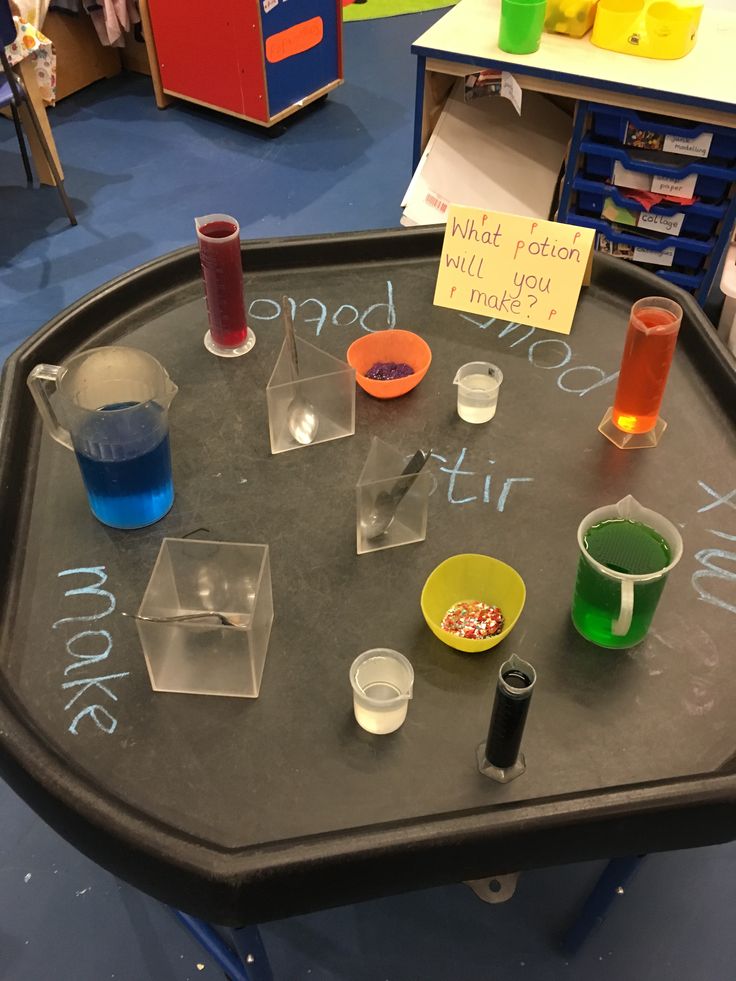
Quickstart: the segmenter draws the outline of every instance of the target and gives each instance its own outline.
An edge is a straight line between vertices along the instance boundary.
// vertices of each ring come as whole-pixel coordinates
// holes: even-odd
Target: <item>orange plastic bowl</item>
[[[432,360],[431,349],[424,339],[413,332],[397,329],[387,329],[362,336],[351,344],[347,352],[347,361],[356,371],[357,382],[367,393],[377,398],[386,399],[402,396],[417,386],[425,376]],[[394,380],[376,380],[366,377],[366,372],[377,362],[407,363],[415,369],[413,374]]]

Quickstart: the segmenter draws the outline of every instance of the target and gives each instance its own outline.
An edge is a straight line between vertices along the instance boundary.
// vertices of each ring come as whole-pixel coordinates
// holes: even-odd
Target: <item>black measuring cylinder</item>
[[[533,690],[536,680],[536,673],[532,665],[513,654],[510,659],[501,665],[496,690],[485,751],[486,761],[493,766],[502,770],[514,766],[518,759],[524,729]]]

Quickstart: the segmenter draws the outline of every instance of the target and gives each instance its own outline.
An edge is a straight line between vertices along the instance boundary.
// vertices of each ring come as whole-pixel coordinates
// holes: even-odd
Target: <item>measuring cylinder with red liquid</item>
[[[238,222],[230,216],[222,214],[211,214],[195,219],[205,291],[209,325],[209,329],[204,338],[205,347],[212,353],[221,357],[238,357],[250,351],[255,343],[255,335],[246,323],[241,256],[240,231]]]

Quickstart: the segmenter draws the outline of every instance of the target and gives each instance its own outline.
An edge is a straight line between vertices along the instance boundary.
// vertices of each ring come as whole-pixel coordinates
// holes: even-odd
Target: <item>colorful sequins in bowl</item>
[[[526,596],[524,581],[516,570],[501,560],[483,554],[457,554],[446,559],[431,572],[424,585],[420,602],[424,619],[435,636],[448,646],[467,653],[481,653],[499,644],[512,630],[523,610]],[[502,611],[503,621],[501,629],[484,637],[462,637],[443,628],[442,623],[450,610],[458,604],[468,604],[474,602]]]
[[[363,335],[351,344],[347,352],[346,359],[356,372],[356,379],[361,388],[371,396],[381,399],[389,399],[404,395],[416,387],[426,375],[432,359],[431,349],[424,339],[411,331],[396,329],[387,329]],[[403,366],[411,369],[411,373],[401,374],[396,371]],[[376,372],[378,368],[378,377],[370,377],[369,373]]]
[[[504,616],[499,608],[480,601],[462,601],[452,605],[443,618],[441,624],[442,629],[456,636],[468,639],[485,639],[500,633],[504,625]]]

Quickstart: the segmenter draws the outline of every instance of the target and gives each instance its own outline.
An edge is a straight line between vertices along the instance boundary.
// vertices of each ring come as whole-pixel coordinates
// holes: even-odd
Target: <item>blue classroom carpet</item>
[[[180,102],[159,113],[146,77],[127,75],[101,82],[59,104],[51,118],[80,225],[68,228],[53,188],[26,190],[12,125],[0,118],[0,359],[66,305],[115,276],[165,252],[194,242],[193,216],[216,211],[232,212],[240,219],[244,236],[250,238],[393,226],[398,223],[400,201],[410,176],[415,68],[409,44],[440,15],[436,12],[346,26],[345,34],[346,83],[323,104],[295,118],[276,139],[225,117]],[[602,869],[602,863],[589,863],[523,874],[515,897],[505,905],[484,905],[462,884],[417,892],[268,924],[261,929],[277,981],[687,981],[732,981],[735,975],[736,844],[650,857],[580,953],[570,960],[560,955],[555,940]],[[119,881],[68,846],[0,782],[0,981],[187,981],[224,977],[162,906]]]
[[[515,896],[505,904],[485,905],[464,884],[431,889],[273,922],[260,927],[276,981],[733,981],[736,952],[732,915],[736,905],[736,844],[649,857],[577,956],[564,957],[555,942],[600,872],[604,863],[584,863],[522,874]],[[0,973],[3,981],[223,981],[223,975],[163,906],[124,884],[75,851],[33,815],[10,790],[0,791]]]
[[[296,115],[273,137],[259,128],[179,100],[162,112],[155,107],[149,77],[127,74],[97,83],[60,103],[49,113],[79,225],[69,228],[54,188],[27,189],[12,123],[0,118],[0,214],[4,233],[0,236],[0,361],[31,332],[71,302],[110,279],[154,257],[195,241],[193,218],[198,215],[223,211],[238,217],[244,239],[398,226],[401,199],[411,176],[415,60],[409,53],[411,41],[441,15],[436,12],[345,27],[346,82],[323,102]]]

